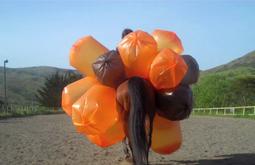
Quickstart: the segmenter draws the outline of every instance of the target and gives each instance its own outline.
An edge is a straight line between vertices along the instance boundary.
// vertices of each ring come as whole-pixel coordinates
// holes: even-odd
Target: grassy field
[[[7,111],[4,108],[0,109],[0,119],[3,119],[13,117],[21,117],[37,115],[55,114],[59,114],[64,113],[62,109],[57,109],[57,110],[52,108],[46,107],[34,106],[15,106],[11,108],[9,107]]]
[[[201,113],[197,112],[193,112],[192,115],[193,116],[204,116],[219,117],[234,118],[240,118],[251,119],[255,120],[255,115],[250,115],[246,114],[244,115],[240,114],[230,115],[219,114],[215,115],[217,114],[212,114],[200,112]]]

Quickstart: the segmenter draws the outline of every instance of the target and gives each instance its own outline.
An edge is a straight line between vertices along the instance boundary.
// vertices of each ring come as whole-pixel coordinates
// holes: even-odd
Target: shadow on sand
[[[254,154],[250,153],[244,153],[242,154],[223,155],[221,155],[217,156],[212,159],[208,159],[192,160],[182,160],[184,161],[175,160],[167,161],[155,164],[152,163],[151,165],[171,165],[175,164],[188,165],[255,165],[255,152]]]

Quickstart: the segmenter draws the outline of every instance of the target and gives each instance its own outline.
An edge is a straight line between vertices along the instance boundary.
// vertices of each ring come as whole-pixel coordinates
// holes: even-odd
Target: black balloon
[[[156,95],[156,105],[158,109],[157,110],[158,114],[163,117],[173,121],[182,120],[186,118],[190,115],[192,111],[193,101],[193,96],[192,91],[188,85],[180,85],[176,90],[170,93],[164,92],[157,92]]]
[[[98,80],[103,84],[114,88],[117,88],[119,84],[121,84],[126,78],[125,74],[124,65],[118,52],[114,50],[112,50],[98,57],[96,60],[92,65],[94,71],[96,75]]]
[[[197,82],[199,77],[199,66],[197,62],[192,56],[188,55],[182,55],[181,57],[183,58],[186,63],[188,67],[188,68],[187,72],[182,81],[181,84],[187,84],[185,85],[193,84]]]

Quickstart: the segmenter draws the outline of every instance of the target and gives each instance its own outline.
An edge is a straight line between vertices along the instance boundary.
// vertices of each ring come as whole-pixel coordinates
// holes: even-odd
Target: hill
[[[243,56],[224,65],[219,66],[202,72],[198,83],[192,87],[195,99],[195,107],[215,107],[232,106],[251,105],[255,105],[255,50]],[[71,70],[66,69],[62,69],[53,67],[47,67],[44,66],[40,67],[16,68],[7,68],[7,86],[8,98],[9,102],[13,103],[24,104],[31,104],[35,101],[34,98],[37,89],[41,87],[44,83],[45,77],[56,72],[65,73]],[[0,100],[3,99],[4,94],[3,91],[3,69],[4,68],[0,67]]]
[[[251,105],[255,105],[255,50],[243,56],[224,65],[219,66],[202,72],[199,82],[193,86],[193,92],[195,97],[196,103],[196,107],[215,107],[234,106]]]
[[[16,68],[7,68],[7,91],[8,101],[12,103],[23,104],[32,104],[33,101],[34,103],[34,97],[37,90],[39,88],[44,84],[45,78],[45,77],[58,71],[58,72],[62,74],[72,70],[56,68],[55,67],[51,67],[41,66],[42,67],[38,67]],[[0,100],[3,100],[4,93],[3,80],[3,67],[0,67]]]
[[[249,53],[228,63],[223,65],[218,66],[214,68],[204,71],[206,73],[211,73],[220,72],[232,69],[234,69],[242,67],[246,67],[255,68],[255,51],[253,51]]]

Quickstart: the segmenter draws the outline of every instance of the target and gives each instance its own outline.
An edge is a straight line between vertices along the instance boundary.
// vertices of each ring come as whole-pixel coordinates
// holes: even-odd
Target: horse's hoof
[[[126,159],[122,161],[121,161],[119,165],[133,165],[132,160],[130,159]]]

